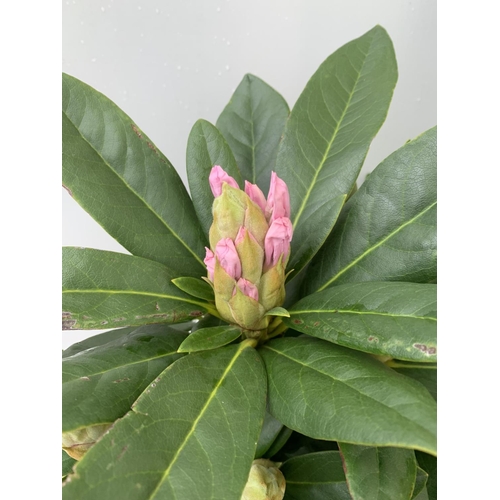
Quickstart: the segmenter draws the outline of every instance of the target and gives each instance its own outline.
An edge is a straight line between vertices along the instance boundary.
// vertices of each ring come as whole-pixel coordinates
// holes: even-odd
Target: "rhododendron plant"
[[[63,498],[67,500],[158,500],[407,499],[436,498],[436,128],[404,143],[365,179],[357,179],[371,143],[385,119],[398,75],[392,42],[380,25],[332,53],[313,75],[291,111],[277,91],[253,75],[246,75],[216,122],[197,121],[187,142],[187,174],[190,196],[174,167],[133,120],[102,94],[73,77],[63,74],[63,182],[70,195],[131,254],[76,247],[63,248],[63,329],[107,329],[63,351]]]

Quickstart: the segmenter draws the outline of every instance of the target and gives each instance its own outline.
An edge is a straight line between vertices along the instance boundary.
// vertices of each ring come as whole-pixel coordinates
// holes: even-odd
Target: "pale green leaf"
[[[221,347],[230,343],[242,336],[242,330],[238,327],[226,325],[227,326],[219,326],[200,329],[193,332],[187,337],[179,347],[178,352],[192,352],[215,349]]]
[[[173,283],[181,290],[197,298],[200,298],[207,301],[214,301],[214,294],[213,289],[208,283],[201,279],[189,277],[180,277],[172,280]]]

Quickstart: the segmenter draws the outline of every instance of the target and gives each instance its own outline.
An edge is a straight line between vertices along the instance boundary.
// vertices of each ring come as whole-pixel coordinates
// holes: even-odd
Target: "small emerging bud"
[[[252,283],[244,278],[240,278],[237,282],[237,285],[239,289],[243,292],[243,294],[257,301],[259,300],[259,296],[257,287]]]
[[[224,182],[237,189],[240,189],[235,179],[227,174],[219,165],[215,165],[211,170],[209,177],[209,183],[214,197],[219,197],[222,193],[222,186]]]
[[[291,221],[286,217],[280,217],[272,222],[265,238],[265,268],[267,269],[275,265],[281,256],[282,256],[284,263],[287,259],[290,251],[290,243],[292,239],[293,231]]]
[[[253,202],[257,204],[261,209],[263,213],[265,213],[267,201],[263,193],[258,186],[247,181],[245,181],[245,192]]]
[[[241,263],[233,241],[229,238],[224,238],[217,243],[215,250],[215,254],[220,263],[221,267],[226,271],[228,275],[237,280],[241,277]]]
[[[215,256],[214,254],[209,248],[205,247],[206,251],[206,255],[204,261],[205,264],[207,268],[208,276],[211,281],[213,281],[214,272],[215,264]]]
[[[253,461],[252,465],[246,485],[242,495],[241,500],[282,500],[285,493],[286,484],[284,476],[275,463],[266,459],[258,459]]]
[[[272,222],[278,218],[283,217],[290,218],[290,201],[288,188],[285,182],[277,176],[276,172],[272,172],[271,177],[270,187],[268,195],[266,209],[265,208],[266,217]]]

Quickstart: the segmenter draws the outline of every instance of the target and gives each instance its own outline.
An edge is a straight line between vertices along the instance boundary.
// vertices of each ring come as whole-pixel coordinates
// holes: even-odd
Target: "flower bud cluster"
[[[206,256],[204,261],[207,267],[208,279],[212,282],[215,292],[216,306],[222,318],[247,330],[262,330],[268,327],[269,317],[264,316],[267,311],[283,304],[285,296],[285,269],[289,256],[293,231],[290,219],[290,202],[288,189],[285,182],[272,171],[270,187],[267,199],[257,185],[245,181],[245,190],[241,190],[234,178],[228,175],[219,165],[212,168],[209,178],[210,187],[215,198],[213,206],[213,223],[209,232],[210,248],[206,248]]]

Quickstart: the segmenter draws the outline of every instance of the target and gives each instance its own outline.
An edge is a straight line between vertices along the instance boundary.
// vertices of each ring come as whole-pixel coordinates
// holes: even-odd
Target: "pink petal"
[[[237,189],[240,189],[235,179],[228,175],[219,165],[215,165],[211,170],[209,177],[209,183],[214,197],[219,197],[222,193],[222,186],[224,182]]]
[[[286,260],[290,251],[290,244],[293,234],[292,222],[286,217],[281,217],[274,220],[271,224],[265,238],[265,266],[268,268],[274,266],[278,261],[281,255],[283,255],[283,260]]]
[[[233,241],[229,238],[224,238],[217,243],[215,251],[215,254],[222,268],[234,279],[238,280],[241,276],[241,263]]]
[[[245,192],[253,202],[257,204],[265,214],[266,206],[266,199],[263,193],[258,186],[247,181],[245,181]]]
[[[214,254],[209,248],[205,247],[206,251],[206,255],[204,261],[205,264],[207,268],[208,274],[210,280],[213,281],[215,262],[215,256]]]
[[[277,174],[273,171],[271,175],[270,189],[269,190],[265,212],[267,217],[270,218],[271,222],[280,217],[290,217],[290,201],[288,188],[285,182],[277,176]]]
[[[237,282],[237,285],[239,289],[243,292],[243,294],[257,301],[258,301],[258,290],[256,286],[252,283],[244,278],[240,278]]]

